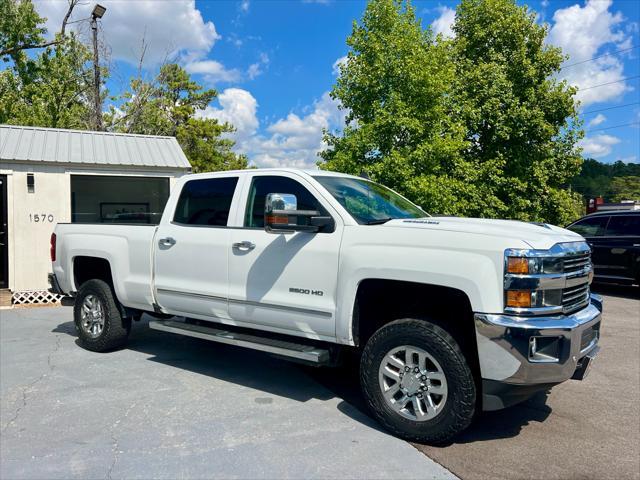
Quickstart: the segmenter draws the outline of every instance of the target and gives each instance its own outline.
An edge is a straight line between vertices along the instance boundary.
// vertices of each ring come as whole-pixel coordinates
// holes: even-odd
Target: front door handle
[[[255,244],[249,241],[243,241],[239,242],[236,242],[232,244],[233,248],[235,249],[247,251],[252,250],[255,248]]]
[[[171,237],[166,237],[168,238],[163,238],[159,240],[159,245],[161,246],[168,247],[172,246],[176,244],[176,240],[175,239]]]

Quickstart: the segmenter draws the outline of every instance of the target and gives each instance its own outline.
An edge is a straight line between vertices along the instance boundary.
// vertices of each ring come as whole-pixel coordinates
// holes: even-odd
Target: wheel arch
[[[73,281],[76,291],[87,281],[93,279],[97,279],[105,281],[115,293],[113,273],[110,262],[107,258],[96,256],[90,256],[80,255],[73,258]]]
[[[403,318],[413,318],[427,320],[448,331],[460,346],[475,376],[479,378],[480,373],[473,310],[468,295],[462,290],[446,286],[406,281],[370,278],[362,280],[358,286],[353,307],[351,326],[354,344],[358,347],[363,347],[374,332],[383,326],[395,320]]]

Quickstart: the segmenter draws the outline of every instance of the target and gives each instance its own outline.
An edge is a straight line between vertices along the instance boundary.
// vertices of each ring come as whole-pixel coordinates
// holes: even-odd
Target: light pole
[[[98,4],[96,4],[91,14],[91,25],[93,36],[93,47],[94,79],[94,104],[95,126],[95,130],[100,131],[103,129],[102,124],[102,105],[100,91],[100,73],[98,47],[98,36],[97,19],[102,18],[106,10],[106,8]]]

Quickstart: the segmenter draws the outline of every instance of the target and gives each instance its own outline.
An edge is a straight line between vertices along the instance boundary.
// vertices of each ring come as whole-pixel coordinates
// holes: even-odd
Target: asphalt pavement
[[[77,346],[70,307],[0,309],[0,479],[106,478],[397,478],[454,479],[452,474],[408,444],[381,431],[372,420],[317,382],[300,366],[256,352],[151,330],[143,323],[134,325],[128,348],[109,353],[92,353]]]
[[[528,401],[501,411],[483,413],[476,418],[472,425],[449,445],[442,447],[419,445],[414,446],[463,479],[486,480],[511,479],[640,479],[640,288],[594,285],[594,290],[604,296],[604,311],[602,325],[601,350],[588,377],[583,381],[568,381],[533,397]],[[367,411],[358,391],[352,387],[357,380],[357,373],[353,367],[337,376],[327,371],[310,372],[318,381],[332,389],[341,397],[362,411]]]
[[[1,395],[0,478],[204,478],[431,478],[506,479],[640,478],[640,288],[596,287],[605,298],[600,354],[586,381],[569,381],[507,410],[481,414],[467,431],[444,448],[408,444],[387,435],[368,417],[357,384],[357,372],[352,364],[338,369],[318,369],[292,364],[259,353],[149,330],[144,323],[135,325],[128,348],[107,354],[90,353],[76,346],[70,308],[37,308],[0,311],[0,391]]]

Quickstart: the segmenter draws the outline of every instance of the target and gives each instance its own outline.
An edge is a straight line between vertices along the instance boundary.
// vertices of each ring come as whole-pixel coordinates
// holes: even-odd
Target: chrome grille
[[[586,252],[581,254],[568,256],[563,259],[563,273],[570,273],[582,270],[590,266],[590,252]]]
[[[562,302],[563,310],[566,314],[581,308],[589,303],[589,283],[585,283],[577,286],[566,288],[562,290]]]

